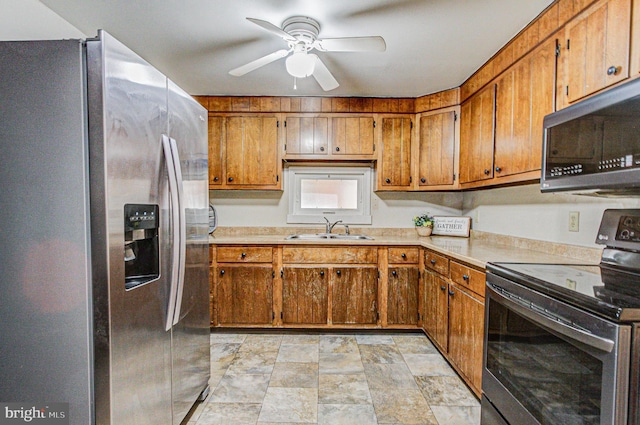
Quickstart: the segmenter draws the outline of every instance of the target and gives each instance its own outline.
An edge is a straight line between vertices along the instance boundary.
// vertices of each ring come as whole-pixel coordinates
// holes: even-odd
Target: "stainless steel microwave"
[[[567,191],[608,195],[621,194],[640,195],[640,78],[626,83],[582,101],[576,104],[546,116],[543,123],[544,130],[541,192]]]

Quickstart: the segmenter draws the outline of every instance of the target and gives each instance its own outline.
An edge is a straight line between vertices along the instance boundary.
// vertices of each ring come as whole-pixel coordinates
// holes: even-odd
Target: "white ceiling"
[[[458,86],[509,40],[550,4],[550,0],[169,0],[39,0],[88,36],[95,35],[98,29],[105,29],[157,67],[190,93],[206,95],[341,96],[379,96],[414,97]],[[324,93],[313,78],[298,80],[297,90],[293,90],[293,78],[286,73],[283,59],[240,77],[228,75],[229,70],[287,46],[283,40],[245,19],[249,17],[265,20],[279,26],[287,18],[294,15],[310,16],[321,24],[320,38],[380,35],[386,40],[387,50],[382,53],[317,53],[341,84],[339,88]]]

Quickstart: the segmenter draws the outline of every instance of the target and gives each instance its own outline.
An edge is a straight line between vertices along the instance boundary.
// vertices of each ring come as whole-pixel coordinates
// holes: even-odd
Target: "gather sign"
[[[434,216],[434,225],[432,233],[434,235],[441,235],[454,236],[469,237],[470,231],[471,217],[447,216]]]

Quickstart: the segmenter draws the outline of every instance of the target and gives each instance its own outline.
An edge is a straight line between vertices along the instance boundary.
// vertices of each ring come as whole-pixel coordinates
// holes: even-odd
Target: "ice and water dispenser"
[[[125,233],[124,250],[125,276],[125,289],[131,289],[156,279],[159,277],[159,245],[158,234],[159,222],[158,205],[150,204],[125,204],[124,209],[124,229]]]

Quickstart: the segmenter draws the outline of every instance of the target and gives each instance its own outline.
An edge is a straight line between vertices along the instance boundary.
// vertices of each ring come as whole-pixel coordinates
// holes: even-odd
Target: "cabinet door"
[[[382,119],[382,151],[379,175],[380,175],[378,188],[383,189],[391,186],[405,190],[409,188],[412,182],[411,175],[411,153],[412,131],[412,122],[410,118],[385,118]]]
[[[419,272],[417,267],[390,267],[388,272],[387,311],[387,323],[390,325],[415,325],[418,321],[418,296]]]
[[[332,155],[373,155],[374,151],[374,122],[373,117],[333,117],[331,120],[331,137]]]
[[[543,117],[554,111],[555,65],[556,61],[555,52],[556,44],[555,39],[550,39],[533,53],[519,61],[501,77],[496,86],[496,122],[495,145],[495,178],[541,169],[541,162]]]
[[[223,157],[222,152],[224,140],[224,117],[218,116],[210,116],[208,119],[208,156],[209,186],[212,187],[219,187],[223,182],[223,171],[222,167],[223,163]]]
[[[460,182],[465,183],[493,178],[494,136],[494,116],[495,94],[495,85],[492,84],[475,95],[464,103],[461,108],[460,163]]]
[[[222,325],[229,324],[270,324],[272,320],[273,302],[273,269],[271,265],[251,266],[244,266],[226,265],[220,264],[218,268],[217,284],[216,286],[218,323]]]
[[[424,115],[420,117],[420,123],[418,179],[418,186],[431,186],[454,185],[455,161],[455,128],[456,114],[453,110],[447,112]]]
[[[284,267],[283,272],[283,324],[327,324],[328,314],[328,268],[321,267],[303,268]]]
[[[481,388],[484,328],[484,303],[454,285],[450,285],[449,300],[449,353],[452,360],[469,380],[471,384],[478,392]]]
[[[285,147],[286,154],[291,155],[318,155],[325,156],[329,153],[328,148],[328,123],[329,119],[326,117],[310,117],[288,116],[285,119],[286,136]]]
[[[250,186],[268,188],[279,188],[279,168],[277,148],[278,144],[278,121],[276,116],[231,116],[226,118],[226,186]]]
[[[373,324],[377,323],[377,313],[378,269],[374,266],[362,266],[357,268],[353,267],[343,267],[335,268],[332,272],[332,288],[331,292],[332,298],[332,323],[337,324]]]
[[[425,272],[423,277],[425,293],[424,297],[423,327],[434,343],[439,346],[442,352],[446,353],[448,346],[448,283],[441,278],[429,272]]]
[[[569,102],[573,102],[593,93],[599,90],[629,77],[630,22],[631,16],[631,0],[603,0],[597,3],[576,19],[567,24],[566,31],[566,47],[567,55],[565,80],[568,88],[567,98]]]

